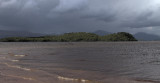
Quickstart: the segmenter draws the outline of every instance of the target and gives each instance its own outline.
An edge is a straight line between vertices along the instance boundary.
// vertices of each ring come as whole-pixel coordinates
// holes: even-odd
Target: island
[[[133,35],[129,33],[125,32],[120,32],[107,35],[101,36],[93,33],[83,32],[74,32],[70,33],[67,33],[59,35],[53,35],[37,37],[12,37],[4,38],[0,39],[0,42],[95,42],[99,41],[110,42],[114,41],[112,42],[121,41],[137,41],[137,39],[133,37]]]

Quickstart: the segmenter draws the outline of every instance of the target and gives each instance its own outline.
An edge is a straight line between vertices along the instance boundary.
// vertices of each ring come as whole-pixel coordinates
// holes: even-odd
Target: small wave
[[[21,69],[27,71],[31,71],[31,69],[27,68],[25,68],[18,66],[11,65],[7,63],[3,63],[9,67]]]
[[[101,83],[99,82],[94,82],[89,80],[83,79],[70,78],[61,76],[56,77],[60,80],[67,81],[72,81],[80,83]]]
[[[3,76],[11,77],[18,78],[26,80],[29,80],[34,81],[32,80],[36,81],[35,80],[34,78],[26,77],[18,76],[12,75],[8,75],[1,72],[0,74]]]
[[[5,76],[11,77],[20,78],[26,80],[36,81],[35,80],[34,78],[26,77],[19,76],[11,75],[7,75]]]
[[[26,55],[13,55],[16,57],[24,57],[28,55]]]
[[[13,62],[19,62],[19,60],[10,60]]]
[[[8,77],[16,78],[21,79],[32,81],[36,81],[34,82],[38,83],[36,82],[40,83],[44,83],[40,81],[30,77],[20,76],[13,75],[5,74],[1,72],[0,71],[0,75]]]

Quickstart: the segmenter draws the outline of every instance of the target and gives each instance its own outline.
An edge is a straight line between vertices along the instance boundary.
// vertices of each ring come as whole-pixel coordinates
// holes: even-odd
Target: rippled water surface
[[[17,83],[15,82],[24,83],[78,83],[120,83],[115,81],[118,80],[122,81],[121,83],[132,83],[131,80],[136,80],[138,81],[133,83],[145,82],[143,83],[155,82],[159,83],[160,79],[160,42],[104,42],[86,42],[88,43],[83,42],[77,43],[42,43],[0,43],[0,57],[1,65],[0,63],[1,79],[4,83]],[[131,82],[128,82],[128,78],[129,80]]]

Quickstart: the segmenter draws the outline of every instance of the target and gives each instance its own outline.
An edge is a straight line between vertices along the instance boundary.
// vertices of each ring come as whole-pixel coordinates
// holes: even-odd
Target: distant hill
[[[160,40],[160,36],[152,34],[144,33],[145,32],[140,32],[135,34],[134,33],[134,37],[138,40],[143,41],[149,41]]]
[[[111,34],[113,33],[102,30],[98,30],[94,32],[92,32],[100,36],[102,36]]]
[[[46,34],[35,33],[24,31],[14,31],[4,30],[0,30],[0,38],[13,37],[35,37],[44,36]]]

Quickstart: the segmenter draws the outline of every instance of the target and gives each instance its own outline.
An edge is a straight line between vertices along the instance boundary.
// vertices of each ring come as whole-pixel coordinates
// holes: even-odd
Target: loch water
[[[152,41],[154,42],[62,42],[64,43],[56,42],[42,42],[32,43],[34,42],[27,43],[23,42],[15,43],[0,43],[0,59],[3,66],[7,66],[14,69],[17,73],[9,73],[7,72],[12,70],[6,70],[6,71],[1,68],[1,72],[14,77],[14,74],[16,77],[18,72],[18,76],[22,76],[24,78],[32,80],[32,77],[34,80],[32,81],[39,80],[43,83],[43,82],[48,83],[54,83],[53,81],[57,80],[55,81],[62,80],[58,82],[61,83],[79,83],[83,82],[90,83],[104,83],[107,78],[117,77],[117,78],[121,77],[130,79],[145,80],[156,82],[160,81],[160,42],[156,42]],[[21,73],[23,72],[24,74]]]

